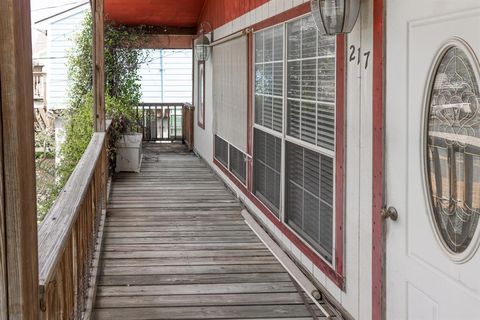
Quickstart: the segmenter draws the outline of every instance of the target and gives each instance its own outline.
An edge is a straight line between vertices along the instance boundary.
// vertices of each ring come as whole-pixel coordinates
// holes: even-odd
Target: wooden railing
[[[193,106],[189,104],[185,104],[183,108],[183,139],[184,143],[188,146],[189,151],[193,150],[194,142],[194,110],[195,110],[194,106]]]
[[[183,134],[182,130],[183,114],[183,103],[141,103],[137,108],[137,117],[141,125],[139,129],[139,133],[143,133],[143,141],[169,141],[182,140]]]
[[[33,80],[34,100],[40,100],[45,101],[46,95],[46,73],[42,72],[33,72]]]
[[[92,138],[84,154],[40,228],[38,235],[39,277],[40,306],[42,319],[80,319],[85,309],[94,251],[100,220],[106,208],[108,169],[108,158],[107,153],[108,133],[94,133]]]

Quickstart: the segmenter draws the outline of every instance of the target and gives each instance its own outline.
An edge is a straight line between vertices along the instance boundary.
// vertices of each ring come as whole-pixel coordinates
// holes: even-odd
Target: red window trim
[[[200,87],[198,83],[197,84],[197,97],[199,104],[197,111],[197,125],[204,130],[205,130],[205,90],[206,83],[205,85],[205,62],[203,61],[198,61],[198,74],[199,78],[201,75],[203,83],[202,89],[203,87],[202,101],[199,100],[200,94]],[[203,74],[200,73],[200,65],[203,65]],[[203,122],[200,121],[200,112],[204,113],[203,114],[202,116]]]
[[[345,137],[344,133],[345,121],[344,112],[345,96],[345,36],[337,36],[337,48],[344,48],[343,50],[337,50],[336,118],[336,149],[335,153],[336,169],[336,197],[335,202],[336,206],[335,221],[335,245],[336,249],[334,254],[335,264],[335,269],[322,258],[295,233],[285,224],[252,193],[253,162],[249,160],[247,168],[247,187],[241,183],[218,161],[214,157],[213,162],[266,217],[305,255],[334,283],[342,290],[345,290],[344,263],[344,160]],[[247,132],[247,152],[251,157],[253,153],[253,49],[253,35],[249,33],[248,46],[248,102],[247,121],[248,125]],[[260,22],[252,26],[253,30],[257,31],[301,16],[310,12],[310,6],[308,2]]]

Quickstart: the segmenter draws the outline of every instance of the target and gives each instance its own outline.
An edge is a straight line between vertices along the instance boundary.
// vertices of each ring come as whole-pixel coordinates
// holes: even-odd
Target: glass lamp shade
[[[311,0],[311,9],[314,20],[320,33],[324,35],[333,35],[345,33],[350,33],[354,27],[359,14],[361,0]]]
[[[197,60],[202,61],[207,61],[210,55],[210,40],[205,36],[203,35],[196,41],[195,46],[195,54],[197,58]]]

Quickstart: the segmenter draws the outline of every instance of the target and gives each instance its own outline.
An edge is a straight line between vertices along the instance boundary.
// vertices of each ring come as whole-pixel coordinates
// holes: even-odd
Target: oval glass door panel
[[[455,254],[463,253],[471,244],[479,227],[480,207],[480,93],[477,67],[469,52],[460,46],[449,46],[441,56],[432,79],[427,122],[428,130],[426,156],[427,174],[433,218],[439,236],[450,253]]]

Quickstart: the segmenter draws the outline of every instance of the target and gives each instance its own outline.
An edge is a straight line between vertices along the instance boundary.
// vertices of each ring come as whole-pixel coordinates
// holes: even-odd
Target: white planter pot
[[[117,143],[116,167],[115,170],[117,172],[140,172],[141,164],[143,155],[142,152],[142,141],[143,135],[139,133],[124,134]]]

